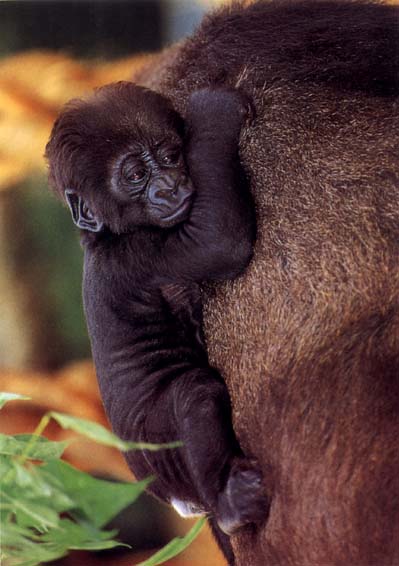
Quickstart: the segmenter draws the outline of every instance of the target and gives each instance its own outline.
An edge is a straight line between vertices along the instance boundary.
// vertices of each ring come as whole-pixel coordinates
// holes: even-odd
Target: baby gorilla
[[[58,194],[68,202],[75,223],[81,229],[84,252],[84,306],[100,388],[106,411],[114,431],[124,439],[160,443],[181,439],[183,448],[155,452],[133,451],[126,454],[128,463],[137,478],[157,476],[149,490],[170,503],[184,515],[207,513],[211,515],[216,536],[229,560],[234,561],[228,539],[218,528],[229,535],[245,524],[262,520],[267,510],[259,473],[253,463],[243,456],[233,432],[228,392],[220,374],[209,365],[202,333],[202,313],[199,281],[234,278],[244,270],[251,258],[255,233],[254,209],[238,157],[239,133],[248,112],[248,101],[234,89],[207,89],[194,93],[189,100],[186,124],[164,96],[126,82],[101,87],[88,101],[79,100],[70,102],[56,122],[46,151],[50,182]]]

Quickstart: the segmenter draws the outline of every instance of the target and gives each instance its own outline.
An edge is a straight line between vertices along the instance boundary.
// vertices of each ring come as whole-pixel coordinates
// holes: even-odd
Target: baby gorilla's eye
[[[161,155],[161,163],[165,165],[174,165],[178,163],[180,159],[181,154],[180,149],[174,149],[166,152]]]
[[[126,163],[123,169],[123,176],[126,181],[132,183],[138,183],[144,180],[147,174],[147,171],[145,167],[142,163]]]
[[[136,167],[135,169],[130,172],[128,179],[133,182],[138,182],[142,180],[146,175],[146,170],[142,167]]]

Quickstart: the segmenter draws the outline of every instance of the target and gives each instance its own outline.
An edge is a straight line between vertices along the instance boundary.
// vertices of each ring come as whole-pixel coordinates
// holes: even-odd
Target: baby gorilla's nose
[[[151,202],[155,205],[160,205],[169,203],[175,196],[178,190],[179,180],[170,176],[166,176],[152,182],[148,190],[148,197]]]
[[[194,192],[193,186],[187,176],[180,174],[173,174],[163,175],[153,179],[147,190],[148,207],[149,215],[153,223],[163,228],[168,228],[186,220],[190,211]]]

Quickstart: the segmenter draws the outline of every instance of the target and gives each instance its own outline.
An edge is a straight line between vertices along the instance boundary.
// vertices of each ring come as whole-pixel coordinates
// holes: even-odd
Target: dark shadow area
[[[4,54],[33,49],[42,49],[63,50],[72,55],[109,58],[122,56],[138,51],[151,51],[161,48],[162,14],[161,2],[153,0],[140,0],[129,2],[123,0],[107,1],[16,1],[0,3],[0,49]]]

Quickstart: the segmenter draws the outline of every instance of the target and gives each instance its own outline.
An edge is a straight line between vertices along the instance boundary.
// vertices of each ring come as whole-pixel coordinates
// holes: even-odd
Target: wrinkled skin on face
[[[47,148],[47,155],[50,162],[50,181],[57,190],[66,192],[65,197],[71,209],[75,223],[83,229],[95,232],[107,227],[115,234],[127,233],[141,226],[169,228],[187,219],[194,196],[194,187],[188,175],[183,152],[184,123],[182,119],[173,109],[167,99],[153,92],[130,83],[118,83],[99,90],[89,101],[77,100],[69,103],[55,125],[52,141]],[[64,155],[63,168],[57,168],[53,158],[55,150]]]

